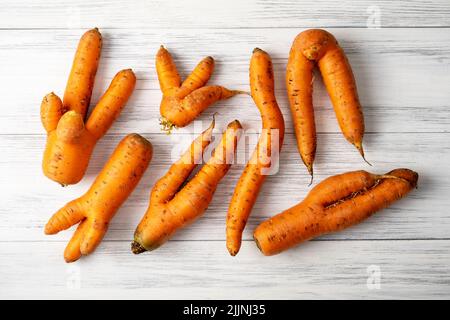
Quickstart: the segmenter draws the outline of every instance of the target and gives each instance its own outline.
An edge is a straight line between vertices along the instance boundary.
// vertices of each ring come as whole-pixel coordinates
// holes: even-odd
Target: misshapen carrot
[[[408,169],[396,169],[384,175],[377,175],[362,171],[349,172],[327,178],[312,189],[304,200],[297,205],[261,223],[254,232],[254,238],[258,246],[264,255],[271,255],[279,253],[304,241],[329,233],[338,231],[361,222],[376,212],[388,206],[392,203],[408,194],[417,185],[418,173]]]
[[[151,193],[149,206],[136,230],[131,248],[133,253],[137,254],[156,249],[164,243],[178,230],[191,223],[204,213],[211,201],[218,184],[228,171],[234,158],[241,127],[239,121],[235,120],[229,124],[219,144],[215,149],[213,155],[191,180],[186,183],[184,187],[180,188],[186,181],[191,173],[199,162],[205,149],[210,144],[214,123],[196,139],[178,161],[173,164],[168,171],[155,185]]]
[[[99,61],[102,47],[102,37],[98,29],[94,28],[84,33],[79,42],[73,62],[71,71],[67,83],[64,95],[63,102],[64,108],[67,110],[72,110],[82,115],[83,119],[85,118],[89,106]]]
[[[197,116],[212,104],[220,100],[226,99],[243,92],[236,90],[229,90],[221,86],[205,86],[214,71],[214,59],[211,57],[206,57],[199,63],[188,77],[182,82],[177,70],[176,66],[168,50],[161,46],[156,56],[156,67],[161,90],[163,94],[162,100],[160,106],[160,111],[162,118],[161,123],[164,130],[169,132],[174,127],[184,127],[194,120]]]
[[[237,184],[232,198],[229,207],[226,224],[227,248],[231,255],[236,255],[240,249],[243,231],[254,204],[267,174],[269,174],[264,172],[273,165],[273,152],[279,152],[283,143],[284,135],[284,120],[276,100],[274,90],[274,79],[271,58],[267,53],[257,47],[253,53],[250,63],[250,84],[252,97],[261,114],[262,124],[263,130],[256,147]]]
[[[121,141],[90,188],[83,196],[70,202],[54,214],[48,222],[45,228],[45,234],[53,234],[79,223],[78,227],[66,248],[64,255],[66,262],[72,262],[84,255],[92,253],[99,244],[107,231],[109,222],[134,189],[146,170],[152,158],[152,146],[150,142],[138,134],[130,134]]]
[[[295,39],[291,48],[286,73],[286,82],[291,111],[293,118],[298,147],[301,157],[312,177],[313,173],[313,165],[316,149],[316,133],[312,98],[313,74],[314,65],[318,65],[327,90],[330,96],[340,128],[345,138],[357,148],[364,159],[364,153],[362,143],[364,132],[364,119],[357,92],[356,84],[351,67],[344,52],[333,35],[324,30],[312,29],[300,33]]]
[[[126,69],[116,74],[109,87],[100,100],[85,124],[83,114],[71,109],[67,111],[60,99],[53,92],[44,97],[41,107],[41,118],[43,125],[47,132],[47,141],[42,164],[44,174],[49,178],[63,185],[75,184],[81,180],[87,168],[95,144],[106,132],[121,112],[134,89],[136,78],[131,69]]]

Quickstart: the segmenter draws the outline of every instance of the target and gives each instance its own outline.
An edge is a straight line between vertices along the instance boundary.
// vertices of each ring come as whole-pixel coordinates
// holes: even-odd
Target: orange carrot
[[[206,57],[199,63],[188,77],[182,82],[177,70],[176,66],[168,50],[161,46],[156,56],[156,67],[160,86],[163,96],[160,107],[160,112],[162,117],[161,122],[164,130],[170,133],[173,127],[184,127],[194,120],[197,116],[212,104],[220,100],[227,99],[235,95],[243,92],[235,90],[229,90],[221,86],[205,86],[214,71],[214,59],[211,57]]]
[[[82,115],[83,119],[85,118],[90,101],[101,52],[102,44],[102,37],[98,29],[95,28],[84,33],[79,42],[78,47],[73,62],[72,67],[66,87],[64,95],[63,104],[65,109],[74,111]]]
[[[314,67],[317,63],[334,108],[339,125],[346,139],[356,147],[364,159],[364,154],[362,143],[364,132],[364,119],[357,92],[356,84],[351,67],[344,52],[333,35],[324,30],[312,29],[300,33],[295,39],[291,48],[286,73],[286,82],[289,100],[294,122],[294,126],[299,152],[303,161],[312,177],[313,173],[313,165],[316,149],[316,133],[312,98],[313,72]]]
[[[377,175],[362,171],[349,172],[327,178],[312,189],[305,199],[297,205],[261,223],[254,232],[254,238],[258,246],[264,255],[271,255],[279,253],[304,241],[329,233],[338,231],[361,222],[376,212],[388,206],[408,193],[417,185],[418,177],[417,173],[408,169],[396,169],[384,175]]]
[[[136,254],[156,249],[164,243],[178,230],[191,223],[204,213],[211,201],[218,184],[230,168],[236,149],[241,127],[239,121],[235,120],[229,124],[219,144],[216,148],[213,155],[191,180],[186,183],[189,176],[196,166],[204,151],[210,142],[214,123],[196,139],[178,161],[173,164],[168,171],[155,185],[151,193],[149,206],[143,218],[135,231],[134,240],[132,244],[132,252]],[[180,188],[185,183],[184,187]]]
[[[229,207],[226,224],[227,248],[229,252],[233,256],[237,254],[241,246],[242,234],[249,216],[266,176],[265,170],[267,170],[273,165],[272,152],[280,152],[284,137],[284,120],[282,114],[276,101],[274,90],[274,81],[272,63],[269,55],[261,49],[256,48],[253,52],[250,64],[250,84],[252,97],[261,114],[263,131],[259,139],[258,143],[237,184]],[[272,135],[278,134],[277,138]]]
[[[152,158],[152,146],[150,142],[138,134],[130,134],[121,141],[90,188],[83,196],[70,202],[54,214],[48,222],[45,228],[45,234],[53,234],[79,223],[78,227],[66,248],[64,255],[66,262],[72,262],[84,255],[92,253],[99,244],[107,231],[109,222],[134,189],[146,170]]]
[[[131,69],[119,71],[112,81],[110,86],[98,103],[85,125],[83,115],[72,109],[66,112],[60,99],[52,93],[44,97],[41,107],[41,119],[48,136],[42,164],[44,173],[47,177],[63,185],[75,184],[81,180],[87,168],[95,144],[106,132],[120,113],[134,89],[136,78]]]

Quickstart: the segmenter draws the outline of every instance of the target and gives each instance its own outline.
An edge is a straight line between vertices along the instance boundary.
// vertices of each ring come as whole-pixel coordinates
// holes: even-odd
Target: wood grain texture
[[[236,0],[204,2],[200,0],[184,1],[108,1],[96,2],[85,0],[4,0],[0,12],[0,83],[2,102],[0,117],[0,256],[0,298],[250,298],[450,298],[450,183],[450,32],[450,4],[449,0],[353,1]],[[171,154],[186,147],[193,137],[194,124],[169,136],[161,134],[158,124],[160,93],[154,66],[154,56],[160,44],[167,46],[173,54],[182,75],[186,75],[204,55],[213,55],[216,60],[216,70],[210,82],[248,91],[248,64],[253,47],[260,47],[270,53],[274,63],[277,98],[286,120],[287,135],[281,156],[279,173],[267,179],[244,234],[243,250],[236,258],[229,257],[225,247],[225,214],[236,182],[243,168],[243,161],[233,167],[218,188],[215,198],[202,218],[176,235],[166,246],[150,254],[132,256],[129,246],[134,229],[145,210],[152,185],[171,165]],[[331,175],[358,169],[382,173],[397,167],[407,167],[420,172],[419,187],[404,199],[359,225],[337,234],[327,235],[280,255],[268,258],[261,255],[251,239],[252,231],[262,220],[299,202],[307,194],[309,178],[297,152],[284,82],[285,67],[290,46],[296,34],[309,27],[325,28],[334,33],[348,55],[356,77],[365,115],[367,133],[364,142],[373,169],[364,164],[355,150],[342,138],[328,96],[317,73],[314,98],[318,135],[315,183]],[[39,119],[39,107],[42,97],[51,90],[62,96],[77,42],[83,31],[98,26],[104,37],[104,46],[92,102],[97,102],[117,70],[132,67],[138,78],[136,90],[119,119],[96,147],[86,177],[78,185],[63,188],[45,178],[40,167],[45,138]],[[153,142],[155,154],[152,163],[138,187],[113,220],[105,240],[94,255],[67,266],[63,261],[62,254],[71,230],[55,236],[43,236],[43,226],[52,213],[65,203],[85,192],[121,138],[131,132],[141,133]],[[217,133],[233,118],[241,120],[252,142],[240,145],[240,155],[253,148],[260,125],[259,113],[249,97],[241,96],[213,106],[202,115],[196,129],[209,122],[214,112],[219,112]],[[381,289],[371,290],[367,286],[367,268],[372,265],[381,268]]]
[[[398,167],[408,167],[420,173],[418,190],[414,190],[407,198],[394,204],[388,209],[364,223],[341,233],[329,235],[325,239],[430,239],[449,238],[450,221],[447,206],[450,189],[450,152],[448,144],[449,134],[441,134],[437,137],[428,133],[392,134],[379,134],[366,135],[366,149],[368,158],[374,165],[373,169],[364,163],[354,148],[339,134],[320,134],[318,140],[315,185],[326,177],[347,171],[361,169],[383,173]],[[0,164],[5,172],[0,177],[1,192],[4,196],[5,205],[0,208],[0,240],[28,240],[51,241],[69,238],[72,232],[65,232],[53,237],[44,236],[42,228],[49,217],[61,206],[70,200],[84,193],[122,136],[105,136],[96,148],[86,176],[80,184],[64,188],[44,177],[40,169],[40,159],[45,140],[42,136],[5,136],[0,136],[0,145],[6,146]],[[282,211],[299,202],[308,192],[309,177],[297,151],[294,134],[287,134],[281,155],[279,173],[268,178],[255,205],[243,238],[251,239],[253,230],[262,220]],[[154,144],[153,161],[138,187],[113,220],[107,238],[111,240],[131,240],[135,228],[147,208],[150,191],[155,181],[165,173],[171,163],[172,152],[183,150],[193,138],[193,135],[145,134]],[[243,169],[244,155],[247,159],[254,146],[241,140],[238,152],[240,163],[232,167],[220,185],[208,210],[201,219],[176,235],[175,240],[223,240],[225,235],[225,218],[229,202],[236,183]],[[19,160],[14,145],[21,145],[21,157]],[[440,156],[430,158],[434,153]]]
[[[102,2],[93,2],[89,0],[50,0],[34,2],[28,0],[2,1],[2,9],[0,13],[0,28],[90,28],[94,26],[102,28],[125,28],[136,27],[149,29],[160,28],[176,28],[181,26],[186,29],[199,28],[252,28],[269,27],[273,28],[308,27],[366,27],[371,24],[371,16],[379,11],[381,27],[440,27],[449,26],[450,3],[446,0],[423,1],[419,0],[374,0],[352,1],[312,0],[301,1],[291,0],[230,0],[226,1],[214,0],[206,2],[201,0],[190,0],[188,7],[184,1],[144,0],[136,0],[131,3],[125,0]]]
[[[450,125],[449,85],[450,81],[450,32],[437,32],[433,29],[418,29],[413,32],[409,29],[372,30],[368,29],[331,29],[348,54],[358,83],[359,93],[365,114],[368,132],[447,132]],[[104,45],[92,101],[95,105],[117,71],[129,67],[133,68],[138,78],[136,89],[126,108],[109,132],[121,133],[133,131],[150,132],[160,132],[159,126],[153,124],[159,117],[159,104],[161,96],[154,66],[154,55],[162,42],[172,51],[182,75],[186,75],[203,56],[210,55],[216,57],[216,70],[210,82],[248,91],[248,64],[253,47],[260,46],[270,53],[273,59],[276,79],[277,100],[285,116],[287,132],[293,132],[284,79],[288,53],[293,39],[302,29],[222,30],[167,30],[147,31],[133,30],[107,30],[103,32]],[[36,117],[42,97],[50,91],[62,94],[70,68],[70,63],[79,37],[83,30],[42,30],[0,31],[2,41],[0,45],[0,82],[13,84],[1,95],[5,105],[15,105],[3,109],[0,124],[2,133],[17,133],[17,126],[21,127],[20,133],[44,133],[38,116]],[[199,119],[210,119],[214,112],[220,112],[219,121],[235,117],[246,121],[248,126],[256,130],[260,128],[260,116],[252,100],[246,96],[238,96],[214,106],[207,110]],[[340,132],[329,98],[317,72],[314,97],[318,132]]]
[[[421,241],[355,241],[309,242],[290,251],[273,257],[264,257],[252,242],[244,242],[240,254],[231,258],[223,248],[225,244],[221,241],[214,242],[196,241],[171,242],[154,253],[132,256],[128,242],[103,242],[96,253],[74,264],[68,265],[63,263],[61,254],[65,243],[33,242],[9,242],[0,246],[0,255],[5,258],[0,265],[0,272],[3,276],[0,296],[12,298],[34,297],[39,291],[39,298],[69,298],[180,299],[218,298],[229,299],[255,299],[344,298],[430,298],[441,299],[450,295],[450,242],[433,240]],[[366,268],[371,267],[380,270],[380,289],[368,289],[367,282],[369,275]],[[21,272],[16,272],[19,265]]]

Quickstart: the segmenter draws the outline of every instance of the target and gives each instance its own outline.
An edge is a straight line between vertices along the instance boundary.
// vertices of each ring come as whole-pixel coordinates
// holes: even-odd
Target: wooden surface
[[[0,118],[0,192],[0,298],[314,298],[450,298],[450,292],[450,58],[450,4],[449,0],[421,1],[368,1],[336,2],[330,0],[300,1],[199,1],[136,1],[94,2],[81,0],[57,1],[4,0],[0,12],[0,82],[2,102]],[[248,91],[248,63],[252,49],[257,46],[271,53],[275,67],[277,97],[286,120],[287,133],[278,174],[267,179],[245,231],[243,248],[237,257],[229,257],[225,247],[225,218],[228,202],[244,165],[234,165],[219,187],[207,212],[197,222],[180,232],[162,249],[135,257],[128,249],[134,229],[145,210],[152,185],[168,168],[173,147],[182,148],[192,137],[192,126],[168,136],[160,132],[158,123],[160,94],[154,67],[154,55],[160,44],[167,46],[173,54],[182,74],[186,75],[201,57],[212,54],[216,59],[216,70],[211,82]],[[347,53],[354,70],[365,115],[367,132],[365,139],[367,156],[374,166],[370,169],[340,134],[329,100],[317,74],[314,95],[319,143],[316,164],[316,183],[327,176],[351,170],[365,169],[381,173],[397,167],[407,167],[420,172],[419,188],[404,199],[358,226],[319,238],[275,257],[262,257],[251,239],[252,231],[262,220],[299,202],[307,194],[309,178],[297,152],[283,79],[290,45],[296,34],[309,27],[323,27],[334,33]],[[86,177],[77,185],[63,188],[45,178],[40,169],[45,136],[39,120],[39,106],[43,95],[51,91],[62,95],[77,41],[85,29],[98,26],[104,37],[104,48],[92,100],[96,102],[116,72],[123,68],[133,67],[138,77],[136,90],[120,118],[96,147]],[[53,236],[43,236],[43,227],[51,214],[68,201],[82,194],[89,186],[120,139],[128,132],[137,132],[152,140],[155,152],[153,162],[138,187],[113,220],[106,238],[94,254],[70,265],[63,263],[62,254],[72,230]],[[259,115],[250,97],[241,96],[213,106],[200,117],[206,125],[214,112],[218,112],[218,133],[231,119],[238,118],[246,128],[255,131],[260,127]],[[374,275],[380,285],[373,285]]]

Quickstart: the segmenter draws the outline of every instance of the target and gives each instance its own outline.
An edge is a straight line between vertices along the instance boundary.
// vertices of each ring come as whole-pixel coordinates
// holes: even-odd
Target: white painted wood
[[[276,28],[299,27],[365,27],[380,23],[382,27],[434,27],[449,26],[450,3],[446,0],[398,0],[394,1],[384,0],[335,1],[331,0],[308,0],[304,1],[288,0],[229,0],[225,1],[215,0],[204,1],[200,0],[190,0],[187,6],[185,1],[146,0],[95,2],[88,0],[49,0],[43,1],[10,0],[2,2],[2,9],[0,13],[0,28],[88,28],[93,26],[113,28],[125,28],[136,27],[149,29],[158,28],[173,28],[182,27],[187,29],[198,28],[250,28],[267,27]],[[375,18],[375,14],[379,14],[379,19]]]
[[[450,146],[449,142],[450,112],[450,4],[449,0],[301,1],[231,0],[225,1],[119,1],[96,2],[86,0],[56,1],[4,0],[0,12],[0,91],[2,100],[0,123],[0,298],[363,298],[450,298],[450,211]],[[225,218],[228,202],[244,165],[234,165],[222,182],[210,207],[200,220],[180,232],[166,245],[154,253],[134,256],[130,253],[129,244],[135,227],[145,210],[151,185],[169,168],[172,148],[189,144],[193,125],[168,136],[161,134],[158,124],[160,94],[154,68],[154,54],[161,43],[172,51],[182,75],[186,75],[201,57],[212,54],[216,59],[216,71],[210,82],[248,90],[248,62],[252,49],[258,46],[268,51],[273,58],[278,101],[286,119],[287,132],[278,175],[267,178],[245,232],[242,252],[235,258],[228,257],[224,241]],[[349,170],[364,169],[381,173],[397,167],[407,167],[420,172],[419,187],[404,199],[359,225],[339,233],[325,236],[275,257],[263,258],[251,240],[252,230],[264,219],[300,201],[308,191],[309,178],[297,152],[285,90],[284,75],[288,52],[295,34],[309,27],[323,27],[335,34],[348,55],[356,76],[366,121],[365,144],[368,158],[375,166],[370,169],[340,134],[328,97],[318,75],[315,84],[316,117],[319,136],[315,184],[326,177]],[[94,103],[119,69],[131,67],[137,72],[137,88],[124,112],[95,150],[87,175],[81,183],[64,189],[44,177],[40,165],[45,138],[39,119],[39,106],[42,96],[51,90],[62,95],[78,38],[83,30],[98,26],[104,37],[104,48],[93,96]],[[42,230],[49,216],[66,202],[82,194],[89,186],[120,139],[129,132],[140,132],[154,143],[155,158],[141,183],[113,220],[105,240],[93,255],[68,266],[63,262],[62,253],[72,230],[53,236],[44,236]],[[255,131],[260,127],[259,115],[250,97],[240,96],[216,105],[199,117],[205,125],[218,110],[218,129],[234,118],[240,119],[246,128]],[[367,288],[367,266],[380,266],[382,288],[373,290]],[[75,288],[79,271],[81,288]]]
[[[340,134],[319,135],[315,184],[328,176],[352,170],[363,169],[384,173],[398,167],[407,167],[420,172],[419,189],[412,192],[408,198],[394,204],[383,212],[373,217],[367,222],[340,233],[327,236],[328,239],[424,239],[449,238],[450,222],[447,204],[450,191],[450,155],[448,145],[449,134],[432,135],[423,133],[399,134],[367,134],[367,155],[374,165],[373,169],[364,163],[357,152]],[[64,188],[44,177],[40,169],[40,161],[45,140],[40,136],[13,136],[0,136],[0,145],[6,147],[1,159],[0,191],[4,197],[5,205],[0,208],[0,240],[28,240],[51,241],[69,238],[72,232],[64,232],[60,235],[52,237],[44,236],[42,228],[52,213],[64,204],[85,192],[121,137],[117,136],[107,136],[97,146],[86,178],[77,185]],[[249,224],[244,235],[246,239],[251,239],[253,229],[263,220],[299,202],[308,192],[309,177],[297,151],[293,134],[288,134],[283,148],[279,174],[269,177],[253,210]],[[160,135],[147,135],[154,145],[154,158],[146,174],[134,193],[119,212],[112,223],[107,238],[113,240],[130,240],[136,227],[147,207],[149,194],[154,182],[166,172],[170,164],[172,148],[180,149],[194,137],[177,135],[172,137]],[[224,240],[225,219],[229,201],[238,178],[242,172],[243,164],[233,166],[219,187],[209,209],[199,221],[176,235],[177,240]],[[241,140],[240,153],[254,149]],[[16,144],[21,146],[21,158],[17,159]],[[176,137],[180,138],[181,142],[171,141]]]
[[[434,29],[390,29],[386,30],[352,29],[329,29],[339,39],[349,56],[358,84],[360,97],[364,108],[368,132],[447,132],[450,125],[450,94],[448,88],[450,81],[450,32],[438,32]],[[131,67],[136,71],[138,77],[137,88],[125,110],[110,131],[118,133],[134,131],[145,132],[159,132],[159,127],[153,123],[159,118],[159,104],[161,96],[154,66],[154,55],[162,42],[173,52],[182,74],[186,75],[204,55],[212,55],[217,59],[216,70],[210,82],[248,91],[248,64],[252,49],[257,46],[264,48],[272,55],[275,67],[277,98],[285,117],[287,132],[293,132],[284,79],[288,53],[293,39],[297,33],[304,29],[288,29],[198,30],[155,30],[145,31],[138,29],[104,31],[104,48],[92,103],[96,102],[116,72],[121,69]],[[16,133],[19,125],[22,133],[43,133],[40,120],[36,115],[43,96],[51,90],[62,96],[78,40],[83,30],[40,30],[0,31],[2,41],[0,45],[0,82],[13,84],[1,95],[5,106],[15,106],[2,109],[0,124],[3,133]],[[220,112],[219,120],[237,117],[256,130],[260,127],[259,114],[250,97],[242,96],[219,103],[207,110],[200,119],[210,119],[214,112]],[[319,75],[317,75],[315,99],[318,132],[340,132],[328,97]]]
[[[0,296],[12,298],[34,297],[38,293],[40,298],[73,298],[180,299],[213,298],[238,299],[358,298],[431,298],[442,299],[450,295],[450,241],[414,241],[338,241],[310,242],[277,256],[263,257],[252,242],[245,242],[240,255],[231,258],[224,249],[224,241],[194,241],[172,242],[154,252],[134,256],[130,251],[128,242],[103,242],[96,253],[74,264],[63,264],[62,253],[65,243],[33,242],[9,242],[0,248],[2,281]],[[367,286],[369,266],[380,271],[380,290]]]

